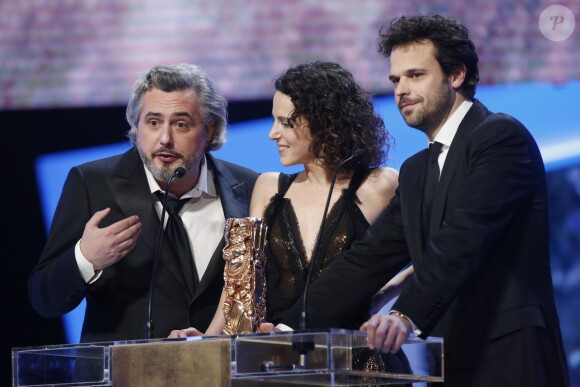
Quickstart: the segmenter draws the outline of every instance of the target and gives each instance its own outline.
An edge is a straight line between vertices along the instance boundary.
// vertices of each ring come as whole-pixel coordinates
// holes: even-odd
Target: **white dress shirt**
[[[462,103],[443,125],[437,134],[433,142],[438,142],[442,144],[441,152],[438,159],[439,170],[442,171],[449,149],[460,124],[474,102],[467,100],[462,102]]]

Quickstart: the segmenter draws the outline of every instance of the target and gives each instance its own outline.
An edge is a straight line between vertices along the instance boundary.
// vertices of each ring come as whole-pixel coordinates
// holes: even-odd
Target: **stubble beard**
[[[449,116],[450,111],[453,105],[453,99],[449,97],[450,93],[450,86],[445,82],[430,99],[423,98],[420,102],[422,105],[418,107],[408,114],[401,113],[407,125],[423,132],[429,136],[442,126]]]
[[[205,151],[202,149],[197,152],[189,159],[184,159],[182,155],[174,151],[166,149],[163,149],[164,152],[174,153],[179,160],[179,165],[169,164],[165,164],[160,168],[155,165],[153,161],[156,152],[158,152],[162,149],[155,150],[151,155],[147,156],[142,150],[136,141],[136,147],[143,163],[157,181],[162,182],[168,181],[172,176],[176,168],[183,166],[186,170],[186,174],[189,174],[195,167],[199,168],[202,159],[203,159]]]

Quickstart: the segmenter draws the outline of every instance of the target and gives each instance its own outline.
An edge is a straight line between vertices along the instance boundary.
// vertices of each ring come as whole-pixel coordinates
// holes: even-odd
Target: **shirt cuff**
[[[85,283],[90,284],[94,283],[100,276],[102,272],[102,270],[95,271],[93,266],[84,256],[81,251],[80,246],[80,239],[75,246],[75,258],[81,275],[85,282]]]
[[[393,314],[401,318],[405,319],[411,323],[413,331],[413,333],[416,337],[420,337],[422,334],[422,332],[410,318],[404,314],[395,310],[391,310],[390,309],[389,314]]]

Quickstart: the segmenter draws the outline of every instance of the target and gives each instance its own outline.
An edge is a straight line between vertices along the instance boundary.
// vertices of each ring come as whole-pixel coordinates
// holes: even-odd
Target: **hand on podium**
[[[258,328],[258,333],[280,332],[290,332],[294,330],[290,327],[284,324],[280,323],[275,326],[271,323],[265,322],[261,322]]]
[[[177,330],[173,330],[167,338],[182,338],[200,336],[204,336],[209,335],[202,332],[193,327]],[[275,327],[273,323],[264,322],[259,325],[258,329],[258,333],[280,332],[291,331],[292,329],[283,324],[279,324]]]
[[[199,336],[205,336],[205,333],[201,332],[195,328],[193,327],[183,329],[179,330],[172,330],[169,335],[168,338],[181,338]]]
[[[367,336],[368,344],[370,349],[378,349],[386,353],[395,353],[399,351],[402,344],[406,341],[413,329],[411,321],[396,314],[383,315],[375,314],[366,322],[360,328],[359,330],[367,332]]]
[[[260,333],[264,333],[275,332],[276,330],[276,328],[273,323],[263,322],[259,324],[258,328],[258,332]]]

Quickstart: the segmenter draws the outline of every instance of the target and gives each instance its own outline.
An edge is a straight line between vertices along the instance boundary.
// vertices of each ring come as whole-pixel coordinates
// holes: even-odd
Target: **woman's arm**
[[[260,175],[257,180],[253,190],[250,205],[249,216],[261,218],[264,216],[264,212],[271,198],[277,191],[279,172],[267,172]]]
[[[400,295],[401,292],[404,287],[409,281],[414,272],[413,266],[410,266],[399,273],[384,285],[372,298],[370,311],[371,315],[379,312],[382,307],[384,306],[394,298]]]
[[[210,336],[219,335],[223,334],[223,330],[225,326],[225,320],[222,309],[225,299],[225,293],[222,291],[219,303],[213,318],[205,333],[200,331],[193,327],[177,330],[173,330],[167,338],[180,338],[196,336]]]

